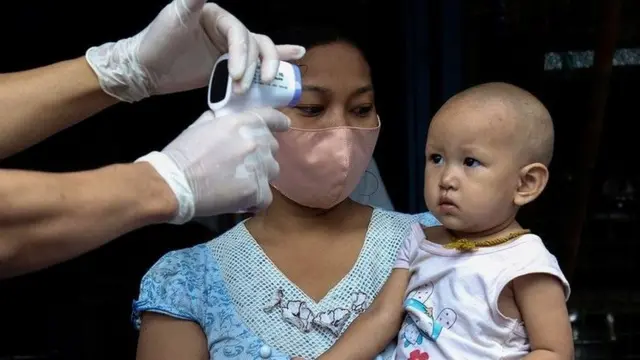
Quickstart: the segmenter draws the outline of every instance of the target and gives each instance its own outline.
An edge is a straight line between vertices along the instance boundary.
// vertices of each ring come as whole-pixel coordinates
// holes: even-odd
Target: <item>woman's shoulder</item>
[[[143,277],[140,284],[139,297],[134,303],[134,321],[138,326],[140,314],[145,311],[154,311],[177,318],[194,321],[203,326],[207,325],[205,320],[207,309],[214,296],[225,296],[223,281],[218,262],[212,253],[211,245],[229,236],[229,231],[208,242],[191,247],[168,252],[153,264]],[[226,303],[225,297],[221,303]]]
[[[210,259],[207,253],[207,248],[206,244],[200,244],[193,247],[170,251],[161,257],[148,271],[143,278],[143,280],[151,278],[158,282],[168,278],[179,276],[185,278],[193,277],[197,273],[202,271],[202,266],[206,264]]]
[[[385,209],[381,208],[374,208],[372,220],[380,222],[399,222],[404,223],[409,222],[414,220],[413,215],[392,210]]]
[[[423,225],[427,227],[440,225],[439,221],[429,212],[424,212],[413,214],[380,208],[375,208],[375,212],[380,215],[391,221],[416,222],[416,221]]]
[[[209,259],[206,252],[206,245],[202,244],[189,248],[171,251],[162,256],[147,272],[143,277],[140,284],[139,297],[133,304],[133,319],[135,326],[139,328],[141,314],[146,311],[153,311],[184,320],[199,322],[201,312],[198,305],[201,301],[203,290],[203,278],[207,275]]]
[[[202,244],[187,248],[170,251],[161,257],[149,270],[143,279],[158,281],[166,280],[172,278],[179,277],[190,283],[194,283],[202,278],[203,272],[209,272],[216,271],[217,267],[216,260],[212,253],[212,247],[226,246],[235,239],[242,233],[243,224],[239,223],[227,231],[207,242]]]
[[[431,213],[427,212],[412,214],[378,208],[374,209],[373,224],[390,229],[402,229],[403,231],[407,228],[410,228],[412,224],[418,223],[426,227],[436,226],[441,225]]]
[[[430,227],[441,226],[440,222],[436,219],[434,215],[429,212],[424,212],[411,215],[418,222],[425,227]]]
[[[238,258],[243,259],[250,253],[255,252],[255,242],[246,227],[244,221],[238,223],[234,226],[216,238],[207,243],[210,253],[220,267],[224,268],[228,262],[235,262]]]
[[[197,292],[202,288],[204,278],[212,276],[216,271],[216,267],[214,259],[210,255],[207,244],[200,244],[193,247],[171,251],[162,256],[146,273],[141,280],[140,289],[140,293],[141,297],[156,297],[168,293],[191,293],[192,296],[197,296]]]

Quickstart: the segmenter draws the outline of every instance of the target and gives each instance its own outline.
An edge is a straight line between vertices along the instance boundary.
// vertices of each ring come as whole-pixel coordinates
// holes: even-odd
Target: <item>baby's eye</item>
[[[303,116],[306,116],[311,117],[320,115],[324,110],[324,107],[319,105],[306,105],[300,106],[300,105],[295,107],[297,110],[301,112]]]
[[[443,161],[443,157],[441,155],[437,154],[433,154],[429,156],[429,160],[434,163],[437,164],[441,163]]]
[[[477,160],[473,158],[468,157],[464,159],[464,165],[469,167],[473,167],[481,165],[481,163]]]

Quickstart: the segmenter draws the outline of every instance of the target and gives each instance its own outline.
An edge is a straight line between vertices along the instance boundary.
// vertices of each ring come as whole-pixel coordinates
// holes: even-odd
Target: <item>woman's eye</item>
[[[295,108],[299,111],[305,116],[317,116],[323,112],[325,107],[321,106],[313,106],[309,105],[311,106],[296,106]]]
[[[469,167],[473,167],[481,165],[481,163],[477,160],[473,158],[468,157],[464,159],[464,165]]]
[[[373,109],[373,106],[371,105],[365,105],[367,106],[362,106],[356,107],[353,111],[355,115],[360,117],[364,117],[369,115]]]

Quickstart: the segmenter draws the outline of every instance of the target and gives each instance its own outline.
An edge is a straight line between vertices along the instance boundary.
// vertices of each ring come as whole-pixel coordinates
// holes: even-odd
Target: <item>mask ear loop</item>
[[[378,190],[380,186],[380,179],[377,178],[374,173],[368,170],[365,170],[364,176],[361,180],[361,183],[363,179],[373,178],[375,181],[375,188],[370,192],[366,193],[362,192],[358,193],[358,196],[362,196],[367,197],[373,196]]]
[[[379,190],[381,181],[373,172],[367,169],[367,171],[366,169],[363,178],[362,176],[361,183],[362,183],[364,179],[369,178],[373,178],[375,181],[375,187],[371,192],[367,193],[358,193],[358,196],[366,197],[367,199],[375,194]],[[376,114],[376,115],[378,122],[378,127],[382,126],[381,125],[381,120],[379,114]],[[370,161],[370,162],[373,161],[373,156]]]
[[[374,128],[380,128],[381,126],[381,120],[379,115],[377,114],[376,113],[377,121],[377,126]]]

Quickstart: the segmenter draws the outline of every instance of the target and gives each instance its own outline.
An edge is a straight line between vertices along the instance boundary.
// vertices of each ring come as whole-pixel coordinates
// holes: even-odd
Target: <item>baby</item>
[[[540,238],[520,226],[515,219],[519,208],[535,200],[547,185],[554,140],[552,119],[543,104],[531,94],[512,85],[501,83],[489,83],[467,89],[448,100],[432,119],[427,140],[424,196],[428,207],[443,226],[424,228],[416,225],[400,250],[394,270],[381,292],[366,312],[359,316],[336,343],[318,359],[373,359],[397,336],[394,359],[428,360],[444,359],[572,359],[573,355],[572,334],[566,306],[570,288],[554,256],[548,252]]]

